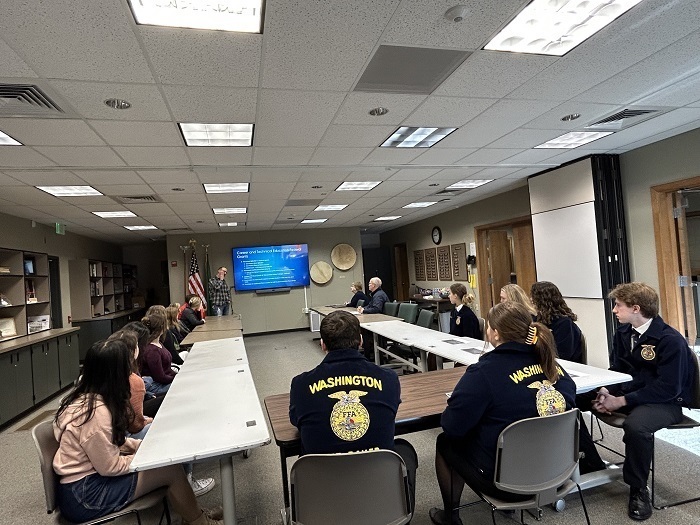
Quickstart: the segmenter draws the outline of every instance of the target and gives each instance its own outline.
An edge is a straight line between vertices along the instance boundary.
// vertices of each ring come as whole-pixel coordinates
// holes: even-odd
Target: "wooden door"
[[[533,235],[531,222],[516,226],[512,228],[514,254],[513,252],[516,277],[516,283],[528,293],[533,285],[536,281],[536,270]]]
[[[503,286],[510,283],[511,271],[511,255],[510,242],[507,232],[502,230],[490,230],[488,233],[488,249],[491,291],[494,303],[499,303],[500,291]]]
[[[394,245],[394,259],[396,280],[395,282],[396,292],[395,296],[398,301],[407,301],[410,296],[410,281],[408,265],[408,260],[406,243]]]

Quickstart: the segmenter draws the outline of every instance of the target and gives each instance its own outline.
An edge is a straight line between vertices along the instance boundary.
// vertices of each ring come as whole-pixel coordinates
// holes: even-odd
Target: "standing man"
[[[410,488],[412,510],[415,502],[415,473],[417,466],[417,455],[412,445],[404,439],[394,440],[396,414],[400,401],[400,383],[395,372],[380,367],[364,358],[359,351],[362,340],[359,321],[356,316],[346,311],[335,311],[323,318],[320,327],[321,347],[325,354],[323,361],[314,369],[296,376],[291,382],[289,415],[291,423],[299,429],[302,454],[315,453],[323,454],[364,451],[378,448],[393,450],[403,458],[407,468]]]
[[[368,289],[370,293],[371,299],[370,303],[368,305],[362,306],[357,309],[360,314],[383,313],[384,303],[388,301],[388,295],[381,289],[382,283],[380,277],[372,277],[368,283]]]
[[[630,487],[628,514],[631,519],[646,520],[652,515],[652,508],[647,483],[653,452],[653,432],[682,421],[682,407],[692,400],[695,375],[694,356],[683,336],[658,316],[658,296],[655,290],[640,281],[618,285],[608,296],[616,301],[613,311],[622,325],[616,332],[613,344],[613,362],[610,369],[631,375],[633,380],[622,384],[600,389],[592,405],[593,410],[608,414],[615,412],[627,414],[624,426],[625,459],[623,469],[624,480]]]
[[[225,280],[227,272],[227,268],[222,266],[218,268],[217,274],[209,280],[208,287],[209,295],[209,299],[212,305],[214,314],[218,316],[226,315],[230,314],[231,296],[229,287]]]

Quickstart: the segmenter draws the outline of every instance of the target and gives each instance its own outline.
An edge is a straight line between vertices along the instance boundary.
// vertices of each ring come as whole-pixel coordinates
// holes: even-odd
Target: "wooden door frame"
[[[394,244],[392,250],[392,255],[394,263],[394,273],[395,277],[394,282],[394,298],[400,302],[409,300],[411,295],[410,286],[410,272],[408,265],[407,244],[404,242],[400,243]],[[402,288],[400,277],[404,269],[405,271],[406,286]],[[403,261],[397,255],[397,250],[402,250]],[[402,261],[406,267],[400,268]]]
[[[526,224],[532,224],[532,219],[530,215],[518,217],[484,225],[475,226],[474,230],[477,248],[476,252],[478,281],[477,286],[479,298],[479,306],[481,314],[484,317],[494,302],[488,281],[489,275],[488,269],[487,246],[487,238],[489,230],[509,228]]]
[[[700,176],[650,187],[659,287],[660,306],[663,313],[664,320],[683,334],[693,338],[697,331],[695,320],[692,288],[680,288],[678,284],[678,277],[683,267],[687,266],[687,261],[683,261],[688,257],[687,234],[679,237],[673,213],[674,203],[674,194],[680,190],[700,187]],[[688,321],[686,325],[683,309],[683,302],[687,305]],[[679,228],[684,228],[684,220]]]

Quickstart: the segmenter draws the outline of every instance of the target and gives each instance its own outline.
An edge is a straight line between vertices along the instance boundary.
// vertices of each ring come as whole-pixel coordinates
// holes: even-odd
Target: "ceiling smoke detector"
[[[386,108],[382,107],[376,107],[378,108],[374,108],[369,111],[369,115],[374,116],[381,116],[385,115],[390,111]]]
[[[462,22],[468,13],[468,9],[466,5],[457,5],[445,11],[444,18],[452,22],[457,23]]]
[[[111,98],[104,101],[105,105],[113,109],[122,110],[128,109],[132,106],[128,101],[121,99]]]

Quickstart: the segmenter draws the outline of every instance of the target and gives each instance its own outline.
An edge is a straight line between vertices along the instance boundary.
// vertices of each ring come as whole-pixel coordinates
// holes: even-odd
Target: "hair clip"
[[[537,327],[533,325],[530,325],[525,343],[528,344],[534,344],[537,342],[538,338],[537,334],[538,332]]]

